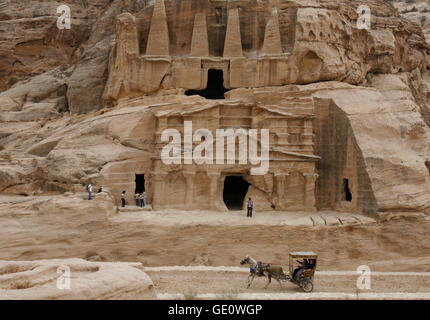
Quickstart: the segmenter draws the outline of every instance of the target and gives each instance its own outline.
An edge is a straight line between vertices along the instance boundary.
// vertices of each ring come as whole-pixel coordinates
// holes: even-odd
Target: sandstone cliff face
[[[200,98],[184,96],[185,91],[204,89],[208,81],[207,72],[214,64],[225,72],[224,86],[231,90],[227,97],[239,105],[251,99],[240,88],[260,88],[276,95],[286,85],[295,85],[295,90],[308,91],[314,100],[316,118],[314,131],[317,154],[322,158],[317,186],[317,207],[373,213],[377,211],[427,211],[429,200],[428,145],[430,117],[430,48],[421,29],[426,23],[417,24],[401,16],[390,3],[382,0],[365,1],[373,13],[372,30],[359,30],[355,27],[358,7],[363,1],[308,0],[304,1],[138,1],[67,1],[75,14],[72,29],[60,31],[55,28],[57,2],[18,1],[0,7],[0,27],[4,36],[0,41],[0,88],[9,89],[0,93],[0,193],[29,194],[34,191],[55,191],[82,190],[85,183],[118,184],[115,195],[124,187],[133,194],[134,172],[151,171],[151,158],[154,154],[155,124],[154,111],[164,106],[186,109],[189,105],[204,104]],[[341,180],[349,178],[354,196],[352,204],[342,199]],[[256,196],[263,198],[267,188],[260,182],[254,182]],[[417,12],[426,13],[423,1]],[[13,84],[12,77],[23,81]],[[230,64],[219,63],[226,58]]]
[[[427,42],[430,43],[430,3],[426,0],[395,0],[391,2],[394,3],[393,4],[403,16],[417,24],[421,26],[425,35]]]
[[[114,0],[97,0],[93,1],[81,0],[51,1],[33,1],[21,0],[17,1],[7,0],[0,3],[0,31],[2,35],[0,42],[0,91],[6,90],[20,80],[27,80],[35,76],[40,75],[57,67],[71,67],[72,74],[68,74],[68,80],[62,97],[67,98],[71,113],[81,113],[101,109],[101,98],[107,75],[107,63],[109,54],[113,41],[113,28],[116,15],[124,11],[133,11],[138,9],[141,1]],[[56,9],[61,5],[66,5],[70,7],[72,20],[71,30],[57,28],[57,20],[60,15]]]
[[[0,25],[2,37],[0,42],[1,72],[1,83],[0,87],[2,91],[18,80],[26,79],[34,75],[40,74],[62,65],[66,65],[72,62],[75,51],[88,37],[91,26],[98,17],[102,8],[107,5],[109,1],[83,1],[78,0],[65,2],[49,1],[3,1],[0,8]],[[73,14],[73,28],[69,30],[60,30],[56,27],[57,17],[57,7],[63,4],[69,5]]]

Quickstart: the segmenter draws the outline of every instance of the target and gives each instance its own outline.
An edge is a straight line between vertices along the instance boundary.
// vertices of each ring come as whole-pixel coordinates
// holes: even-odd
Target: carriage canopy
[[[288,255],[290,255],[290,258],[310,259],[317,259],[318,255],[316,253],[309,251],[302,251],[298,252],[292,252]]]

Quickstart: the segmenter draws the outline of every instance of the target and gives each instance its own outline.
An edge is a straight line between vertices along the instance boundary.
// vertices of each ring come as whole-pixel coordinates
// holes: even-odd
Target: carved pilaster
[[[315,204],[316,206],[315,191],[316,179],[318,178],[318,174],[303,174],[303,175],[305,179],[305,205],[306,209],[311,211],[315,211],[316,209]]]
[[[183,174],[185,178],[186,184],[186,192],[185,203],[185,207],[189,210],[193,209],[194,188],[194,181],[195,175],[196,173],[192,171],[184,171]]]
[[[155,209],[160,208],[165,204],[166,190],[165,191],[166,183],[167,173],[163,172],[156,172],[154,173],[153,174],[152,180],[153,190],[153,208]]]
[[[207,172],[210,181],[209,192],[209,198],[210,206],[214,208],[212,209],[218,210],[222,210],[223,208],[221,205],[219,197],[220,192],[219,191],[220,186],[221,182],[221,177],[220,172]]]
[[[274,172],[276,187],[276,197],[275,202],[274,200],[277,209],[286,209],[286,197],[285,192],[287,181],[287,179],[289,175],[289,173],[279,173]]]

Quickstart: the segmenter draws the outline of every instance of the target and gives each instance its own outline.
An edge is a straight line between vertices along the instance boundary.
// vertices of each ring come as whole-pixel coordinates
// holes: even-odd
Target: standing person
[[[140,196],[140,204],[141,208],[144,208],[146,205],[146,193],[144,190]]]
[[[123,191],[121,195],[121,206],[124,207],[125,207],[126,201],[125,202],[125,197],[126,191]]]
[[[90,182],[87,186],[88,198],[88,200],[92,200],[92,197],[93,187],[91,183]]]
[[[136,190],[135,197],[135,202],[137,207],[140,207],[140,195]]]
[[[250,197],[247,204],[247,217],[252,217],[253,206],[253,202]]]

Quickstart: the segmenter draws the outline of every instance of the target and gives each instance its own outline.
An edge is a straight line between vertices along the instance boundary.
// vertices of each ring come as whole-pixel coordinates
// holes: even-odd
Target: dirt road
[[[248,271],[244,267],[242,272],[226,270],[218,271],[210,271],[174,270],[158,271],[154,269],[147,272],[152,279],[159,297],[163,299],[213,299],[217,298],[224,299],[259,299],[333,299],[337,298],[344,299],[389,298],[402,299],[414,298],[423,299],[430,299],[430,273],[378,273],[371,275],[370,290],[358,290],[356,283],[359,275],[354,272],[317,272],[314,281],[314,290],[312,294],[307,294],[293,284],[287,281],[283,282],[283,289],[275,280],[265,289],[264,287],[268,281],[264,278],[255,278],[251,288],[246,288]]]

